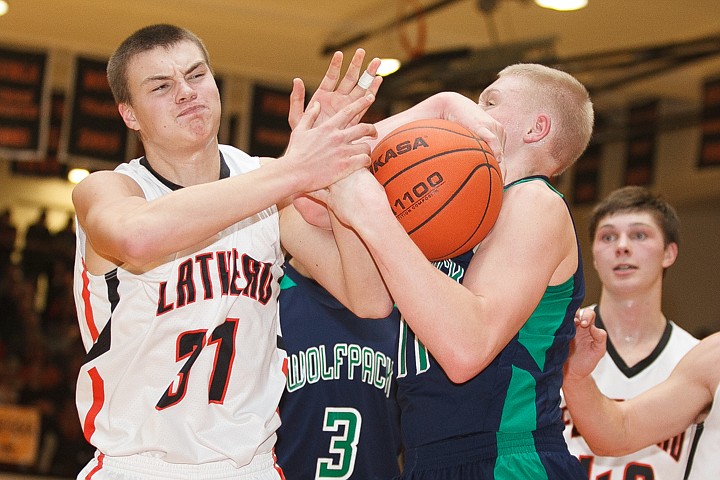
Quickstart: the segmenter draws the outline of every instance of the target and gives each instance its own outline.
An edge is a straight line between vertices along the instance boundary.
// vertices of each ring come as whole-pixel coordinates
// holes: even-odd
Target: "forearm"
[[[368,318],[383,318],[390,314],[394,303],[386,287],[383,279],[370,253],[363,242],[354,230],[342,224],[332,213],[331,220],[334,237],[337,245],[340,263],[344,304],[358,316]]]
[[[120,197],[116,200],[107,200],[101,208],[89,208],[87,216],[79,217],[96,252],[135,266],[144,265],[201,243],[224,229],[277,203],[296,189],[296,181],[292,176],[282,174],[277,166],[269,165],[245,174],[218,181],[186,187],[151,201],[146,201],[140,197]],[[86,204],[104,196],[105,183],[93,187],[97,192],[87,192],[79,201]]]
[[[460,383],[473,377],[486,367],[499,352],[507,341],[496,329],[490,317],[483,310],[483,299],[440,271],[430,262],[410,239],[396,220],[388,218],[386,222],[376,222],[383,227],[377,231],[365,226],[361,234],[374,258],[389,290],[399,310],[416,335],[434,356],[451,380]]]
[[[595,454],[606,456],[620,456],[630,453],[642,447],[635,448],[630,442],[632,430],[628,429],[628,422],[625,414],[623,402],[612,400],[601,393],[594,380],[590,375],[581,378],[566,374],[563,383],[563,394],[575,426]]]
[[[408,109],[381,121],[375,125],[378,132],[378,137],[370,142],[371,149],[389,133],[393,130],[405,124],[416,120],[440,118],[460,124],[480,138],[486,141],[497,158],[501,158],[504,147],[505,137],[504,129],[496,120],[491,117],[471,99],[461,94],[454,92],[442,92],[432,96]]]
[[[431,118],[441,118],[452,119],[452,102],[458,102],[474,109],[476,106],[471,100],[458,93],[452,92],[441,92],[426,99],[405,110],[391,116],[376,123],[375,125],[378,132],[378,138],[372,140],[371,145],[373,146],[378,143],[381,139],[393,130],[407,123],[417,120]]]
[[[366,248],[354,231],[342,225],[334,218],[328,218],[332,229],[319,228],[306,222],[293,205],[283,208],[280,218],[281,236],[285,250],[302,264],[311,276],[337,299],[357,315],[364,318],[381,318],[387,316],[391,311],[393,304],[376,267]]]

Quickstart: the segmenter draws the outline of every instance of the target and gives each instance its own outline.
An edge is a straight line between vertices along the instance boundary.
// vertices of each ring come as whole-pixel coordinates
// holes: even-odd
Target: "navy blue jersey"
[[[489,434],[499,442],[505,437],[522,441],[525,435],[530,443],[534,432],[552,432],[552,436],[560,438],[563,427],[560,407],[560,392],[562,381],[562,367],[568,355],[569,344],[575,333],[574,315],[584,296],[584,285],[581,259],[578,246],[578,267],[573,276],[558,286],[549,286],[536,309],[520,330],[487,368],[471,380],[461,384],[451,382],[439,365],[403,321],[398,364],[398,398],[402,411],[402,434],[405,447],[412,449],[458,437]],[[437,268],[461,283],[474,252],[469,252],[458,257],[435,263]],[[534,177],[525,180],[539,179]]]
[[[328,479],[389,479],[399,474],[397,457],[400,449],[399,430],[399,410],[396,400],[396,383],[394,379],[394,360],[398,342],[399,316],[396,310],[389,318],[379,320],[358,318],[314,281],[301,275],[291,265],[286,265],[286,273],[281,282],[280,303],[280,319],[284,345],[288,356],[287,386],[280,403],[281,425],[276,446],[278,462],[289,480]]]

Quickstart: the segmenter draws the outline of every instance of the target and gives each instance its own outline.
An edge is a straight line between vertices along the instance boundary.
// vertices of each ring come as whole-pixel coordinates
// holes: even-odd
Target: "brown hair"
[[[184,41],[189,41],[193,43],[200,49],[206,62],[210,68],[208,52],[202,40],[190,31],[183,28],[167,24],[156,24],[139,29],[123,41],[111,56],[107,66],[107,78],[116,103],[122,103],[131,104],[131,99],[127,76],[127,67],[130,61],[138,54],[161,47],[166,49]]]
[[[615,190],[594,207],[589,222],[590,239],[594,239],[600,220],[609,215],[625,212],[646,212],[651,214],[663,233],[665,247],[670,243],[680,244],[680,220],[674,208],[659,194],[655,194],[645,187],[637,186],[627,186]]]

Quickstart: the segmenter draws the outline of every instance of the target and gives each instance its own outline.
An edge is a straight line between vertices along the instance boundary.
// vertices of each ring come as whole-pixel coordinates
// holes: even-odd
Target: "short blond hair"
[[[554,140],[550,148],[551,154],[559,162],[558,174],[568,168],[580,157],[587,147],[592,135],[594,120],[593,106],[588,92],[584,85],[571,75],[563,71],[539,64],[521,63],[508,66],[499,72],[498,77],[511,76],[521,77],[529,81],[534,87],[531,93],[533,99],[544,108],[548,109],[553,119],[553,124],[555,129]]]

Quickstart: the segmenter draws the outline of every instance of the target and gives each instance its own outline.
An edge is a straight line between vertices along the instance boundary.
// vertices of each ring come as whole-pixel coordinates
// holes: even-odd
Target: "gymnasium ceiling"
[[[720,2],[716,0],[589,0],[589,7],[576,12],[557,12],[540,8],[529,0],[44,0],[10,0],[10,12],[0,19],[0,45],[38,47],[68,54],[107,56],[124,37],[141,26],[160,22],[175,23],[192,29],[205,40],[217,71],[289,88],[293,76],[303,77],[311,90],[316,84],[330,59],[326,51],[338,48],[350,55],[355,47],[362,46],[373,56],[396,56],[408,61],[414,48],[417,55],[411,71],[388,81],[379,98],[422,95],[436,88],[451,88],[474,95],[502,66],[519,61],[541,61],[572,71],[591,88],[595,102],[601,109],[658,96],[697,102],[703,79],[720,75]],[[426,10],[421,19],[399,20],[421,10]],[[346,41],[353,37],[362,38],[358,42]]]

